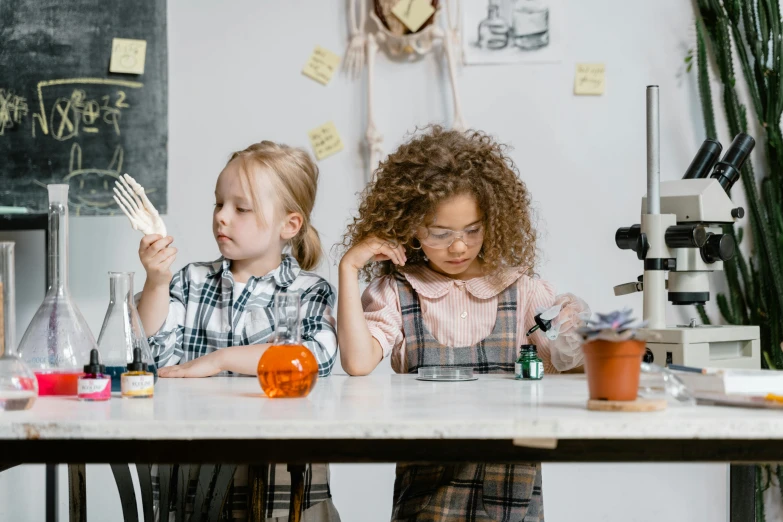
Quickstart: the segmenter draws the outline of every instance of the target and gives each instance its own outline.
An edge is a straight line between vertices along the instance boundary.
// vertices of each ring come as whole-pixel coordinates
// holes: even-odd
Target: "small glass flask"
[[[16,353],[15,320],[15,297],[14,256],[15,242],[0,242],[0,411],[15,411],[29,409],[34,403],[38,395],[38,385],[35,376],[31,370]]]
[[[112,391],[121,391],[121,375],[127,371],[127,365],[134,361],[134,350],[139,348],[141,355],[141,362],[145,363],[148,369],[153,375],[154,382],[157,382],[157,369],[151,354],[149,343],[134,302],[133,287],[134,272],[109,272],[110,292],[110,301],[98,339],[98,345],[102,359],[106,365],[106,373],[112,377]]]
[[[258,365],[258,379],[263,390],[269,398],[294,397],[306,397],[315,385],[318,375],[318,365],[315,357],[310,350],[301,343],[300,334],[300,294],[297,290],[278,293],[275,298],[275,338],[271,345],[260,358]]]

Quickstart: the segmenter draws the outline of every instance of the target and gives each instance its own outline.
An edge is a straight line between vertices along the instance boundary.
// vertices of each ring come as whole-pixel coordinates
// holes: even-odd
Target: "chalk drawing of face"
[[[86,210],[100,214],[114,214],[118,210],[113,199],[113,188],[115,180],[119,179],[123,163],[124,151],[121,145],[117,145],[112,159],[107,168],[82,168],[82,150],[78,143],[73,143],[71,150],[69,168],[69,173],[64,177],[63,182],[69,184],[69,203],[77,215]]]

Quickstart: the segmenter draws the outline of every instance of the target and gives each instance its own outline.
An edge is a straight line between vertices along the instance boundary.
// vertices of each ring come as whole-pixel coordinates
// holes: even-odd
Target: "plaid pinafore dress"
[[[476,463],[413,465],[398,463],[394,488],[393,521],[417,521],[462,522],[466,521],[543,522],[541,465],[536,463],[504,464]],[[464,347],[448,347],[439,343],[423,324],[421,309],[417,293],[402,275],[396,274],[406,347],[407,372],[414,373],[421,367],[434,366],[456,366],[473,368],[476,373],[513,373],[516,356],[517,298],[517,283],[510,285],[499,295],[496,322],[490,335],[475,345]]]

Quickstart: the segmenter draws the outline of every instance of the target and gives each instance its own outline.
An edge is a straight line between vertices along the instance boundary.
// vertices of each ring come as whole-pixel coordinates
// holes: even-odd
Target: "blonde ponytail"
[[[319,235],[316,229],[308,223],[305,223],[299,233],[292,239],[291,253],[303,270],[311,270],[317,267],[323,255],[322,247]]]

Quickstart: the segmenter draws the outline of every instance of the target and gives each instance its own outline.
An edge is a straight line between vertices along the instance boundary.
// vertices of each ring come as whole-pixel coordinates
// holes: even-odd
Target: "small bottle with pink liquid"
[[[111,377],[105,373],[106,369],[104,365],[100,364],[99,354],[97,349],[92,349],[90,353],[90,363],[84,366],[84,374],[79,377],[78,382],[78,396],[79,400],[88,401],[108,401],[111,397]]]

